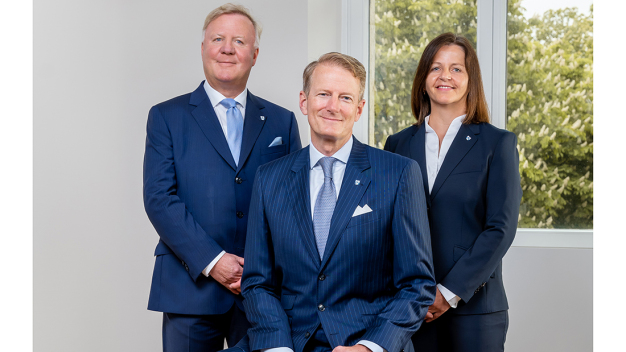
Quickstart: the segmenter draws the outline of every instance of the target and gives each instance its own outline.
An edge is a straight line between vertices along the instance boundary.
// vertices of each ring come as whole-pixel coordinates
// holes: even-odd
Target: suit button
[[[325,307],[323,304],[319,304],[318,306],[318,310],[322,312],[325,311],[326,308]]]
[[[235,180],[235,181],[237,184],[241,184],[243,181],[240,177],[236,177]]]
[[[310,333],[308,332],[305,333],[305,338],[306,338],[310,337]]]
[[[324,276],[326,275],[323,274],[319,275],[319,279],[320,281],[324,281],[326,277]]]
[[[240,211],[239,210],[236,214],[237,217],[241,219],[242,217],[243,219],[244,213]]]

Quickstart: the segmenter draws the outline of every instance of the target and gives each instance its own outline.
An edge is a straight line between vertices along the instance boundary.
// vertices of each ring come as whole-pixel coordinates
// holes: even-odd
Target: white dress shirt
[[[311,216],[313,219],[315,204],[319,193],[324,182],[324,175],[322,167],[317,161],[326,156],[317,150],[312,143],[309,144],[310,164],[310,173],[309,177],[310,183],[310,192]],[[335,186],[336,196],[338,198],[342,183],[346,167],[353,145],[353,138],[350,138],[347,143],[334,154],[331,156],[337,159],[337,161],[333,165],[332,171],[333,175],[332,179]]]
[[[466,115],[461,115],[452,121],[445,135],[441,144],[441,148],[439,148],[439,139],[437,133],[429,125],[429,120],[430,116],[425,116],[425,151],[429,191],[432,192],[433,185],[447,153],[462,124],[462,122]],[[437,283],[438,289],[452,308],[456,308],[460,297],[455,294],[442,285]]]
[[[321,166],[317,162],[326,155],[319,152],[311,142],[309,145],[310,167],[310,172],[309,176],[310,184],[311,216],[313,217],[316,200],[320,190],[324,182],[324,174]],[[335,186],[337,199],[339,194],[345,172],[347,162],[351,152],[353,144],[353,138],[350,138],[347,143],[334,154],[331,156],[337,159],[333,165],[332,171],[333,175],[332,179]],[[356,344],[360,344],[368,348],[373,352],[388,352],[376,343],[366,340],[361,340]],[[284,347],[262,349],[261,352],[293,352],[292,348]]]
[[[227,108],[219,103],[226,98],[223,95],[214,89],[205,81],[203,87],[212,104],[214,110],[221,126],[225,137],[227,138],[227,115],[226,117]],[[237,102],[237,107],[240,111],[244,121],[245,121],[245,109],[247,101],[247,88],[245,88],[238,96],[233,99]],[[202,272],[207,278],[212,269],[219,260],[227,252],[223,251],[219,254],[218,254]]]

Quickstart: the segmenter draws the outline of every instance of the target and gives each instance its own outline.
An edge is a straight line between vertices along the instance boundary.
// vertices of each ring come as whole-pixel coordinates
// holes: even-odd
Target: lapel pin
[[[355,180],[355,185],[358,185],[356,186],[360,185],[360,180]]]
[[[263,122],[265,120],[265,116],[260,116],[260,118]]]
[[[472,137],[468,136],[467,135],[466,140],[470,141],[468,140],[471,140],[471,138]]]

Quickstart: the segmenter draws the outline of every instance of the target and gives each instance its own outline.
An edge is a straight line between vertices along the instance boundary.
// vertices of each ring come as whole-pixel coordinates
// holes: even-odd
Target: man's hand
[[[372,352],[370,349],[365,346],[360,344],[357,344],[353,346],[338,346],[332,350],[334,351],[332,352]]]
[[[225,253],[218,261],[209,273],[209,275],[236,295],[241,293],[241,278],[243,270],[244,258],[231,254]]]
[[[443,296],[438,287],[436,290],[436,297],[434,303],[429,307],[424,321],[428,323],[433,321],[438,318],[443,314],[450,308],[449,304]]]

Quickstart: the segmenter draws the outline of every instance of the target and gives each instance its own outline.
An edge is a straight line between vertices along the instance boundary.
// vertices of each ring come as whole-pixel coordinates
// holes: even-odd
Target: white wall
[[[184,1],[58,0],[54,2],[35,0],[34,76],[34,336],[35,351],[158,351],[161,347],[161,314],[146,310],[157,236],[145,214],[142,203],[142,163],[147,112],[156,103],[195,89],[203,78],[199,48],[202,22],[207,13],[222,1]],[[591,249],[525,248],[513,247],[504,259],[504,278],[511,308],[506,351],[591,351],[592,265]],[[308,125],[297,107],[302,71],[306,64],[327,51],[341,51],[341,0],[283,0],[259,1],[238,1],[248,7],[264,26],[259,58],[250,78],[249,86],[252,92],[294,111],[298,119],[303,145],[309,141]]]
[[[593,350],[593,269],[593,249],[511,247],[503,261],[503,278],[510,307],[509,312],[510,323],[505,347],[507,352],[588,352]]]
[[[153,253],[158,238],[144,211],[142,201],[142,169],[147,113],[151,106],[162,101],[194,90],[203,78],[200,50],[201,31],[205,15],[225,1],[172,1],[70,0],[36,1],[34,5],[34,339],[35,351],[158,351],[161,347],[161,314],[146,310],[154,259]],[[259,57],[250,77],[250,91],[296,112],[304,141],[308,141],[307,123],[297,107],[302,71],[307,63],[307,2],[286,0],[258,1],[237,1],[248,7],[264,26]]]

